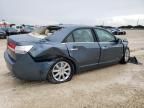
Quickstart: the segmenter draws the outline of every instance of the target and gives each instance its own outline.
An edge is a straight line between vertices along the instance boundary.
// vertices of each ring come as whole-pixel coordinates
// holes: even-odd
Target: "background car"
[[[35,29],[33,28],[35,27],[26,25],[22,25],[20,26],[15,26],[15,27],[19,33],[20,34],[26,34],[31,32]]]
[[[4,31],[0,28],[0,38],[6,38],[6,32]]]
[[[18,32],[15,28],[11,27],[5,27],[1,29],[6,32],[6,36],[8,36],[18,34]]]
[[[112,34],[117,35],[126,35],[126,31],[123,30],[118,28],[110,28],[106,30],[110,31]]]
[[[8,37],[7,48],[4,55],[5,60],[10,71],[12,71],[17,78],[25,80],[47,80],[53,83],[60,83],[65,82],[71,80],[74,74],[78,72],[96,68],[113,64],[120,63],[124,64],[128,62],[130,56],[130,52],[128,46],[128,42],[120,39],[116,37],[104,29],[100,28],[85,26],[47,26],[44,31],[43,29],[38,32],[41,35],[46,35],[41,39],[35,36],[30,34],[24,34],[19,37],[18,35],[15,35]]]

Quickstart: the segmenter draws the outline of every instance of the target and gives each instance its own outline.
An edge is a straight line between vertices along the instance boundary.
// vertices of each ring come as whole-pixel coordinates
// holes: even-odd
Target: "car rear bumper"
[[[14,77],[24,80],[45,80],[47,79],[47,75],[49,71],[51,66],[53,65],[54,61],[44,62],[35,62],[29,54],[25,54],[20,56],[22,57],[18,57],[17,60],[13,60],[9,55],[7,52],[8,51],[5,51],[4,56],[8,69],[16,76]]]

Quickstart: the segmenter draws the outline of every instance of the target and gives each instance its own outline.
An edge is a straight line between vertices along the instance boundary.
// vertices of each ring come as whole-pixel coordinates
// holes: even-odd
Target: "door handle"
[[[74,51],[78,50],[78,48],[72,48],[69,50]]]
[[[102,49],[104,49],[108,48],[108,46],[102,46]]]

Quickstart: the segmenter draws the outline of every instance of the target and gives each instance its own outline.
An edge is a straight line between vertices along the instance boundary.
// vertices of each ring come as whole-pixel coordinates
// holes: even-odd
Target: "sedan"
[[[4,31],[5,31],[7,36],[18,34],[18,31],[14,28],[10,27],[6,27],[1,29]]]
[[[6,38],[6,32],[4,31],[0,28],[0,38]]]
[[[52,83],[60,83],[65,82],[71,80],[74,74],[79,72],[97,68],[100,67],[120,63],[126,64],[128,62],[130,55],[129,47],[128,46],[128,42],[120,39],[116,37],[106,30],[101,28],[86,26],[71,25],[67,26],[62,25],[60,26],[49,26],[42,30],[36,33],[30,34],[24,34],[20,36],[15,35],[8,37],[7,42],[8,46],[4,54],[4,57],[7,64],[8,69],[18,78],[24,80],[47,80]],[[41,38],[36,37],[39,35]]]
[[[117,35],[126,35],[126,31],[123,30],[118,28],[112,28],[109,30],[112,34]]]

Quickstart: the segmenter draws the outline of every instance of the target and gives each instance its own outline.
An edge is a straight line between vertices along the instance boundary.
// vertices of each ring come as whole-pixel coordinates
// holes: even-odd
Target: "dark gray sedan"
[[[0,38],[6,38],[6,32],[4,31],[0,28]]]
[[[73,74],[78,72],[96,68],[117,63],[122,63],[124,64],[128,62],[130,56],[130,52],[128,46],[128,42],[120,39],[116,37],[110,33],[106,30],[100,28],[85,26],[75,26],[77,25],[69,26],[64,26],[52,26],[44,27],[31,34],[25,34],[20,36],[16,35],[8,37],[7,44],[7,49],[4,54],[5,60],[10,71],[12,71],[17,78],[25,80],[48,80],[53,83],[60,83],[68,81],[72,79]]]

